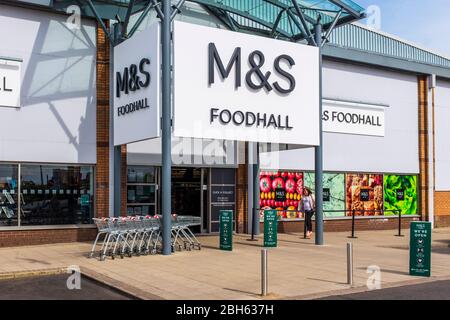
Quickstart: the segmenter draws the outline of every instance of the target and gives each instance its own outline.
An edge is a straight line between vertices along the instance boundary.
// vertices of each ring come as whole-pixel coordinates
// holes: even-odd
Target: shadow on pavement
[[[253,296],[260,296],[257,293],[245,291],[240,290],[236,289],[226,288],[222,288],[225,290],[226,290],[234,292],[248,295]]]
[[[342,285],[346,285],[348,283],[344,282],[334,281],[321,279],[315,278],[307,278],[305,279],[310,280],[317,281],[330,283]]]
[[[381,268],[381,273],[387,273],[401,275],[409,276],[409,272],[396,270],[385,269]],[[362,270],[366,270],[367,268],[362,267],[358,267],[357,269]]]

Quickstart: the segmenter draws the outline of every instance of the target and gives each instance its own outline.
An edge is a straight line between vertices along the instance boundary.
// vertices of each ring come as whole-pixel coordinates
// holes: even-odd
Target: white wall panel
[[[96,31],[95,22],[83,20],[81,28],[70,30],[65,23],[68,16],[51,14],[45,12],[3,5],[0,5],[0,30],[4,30],[0,36],[0,56],[23,59],[21,97],[22,105],[20,109],[0,107],[0,122],[1,126],[0,143],[0,161],[58,162],[65,163],[96,163]]]
[[[324,60],[323,81],[324,98],[329,99],[383,105],[387,106],[385,112],[386,130],[385,137],[379,137],[330,133],[324,133],[324,169],[328,171],[359,172],[377,172],[419,174],[418,135],[418,104],[417,81],[416,76],[363,66]],[[314,170],[314,149],[300,149],[280,152],[279,167],[285,169],[291,169]],[[262,158],[262,163],[266,162]]]
[[[435,98],[435,157],[436,155],[435,172],[436,176],[435,185],[437,191],[450,191],[450,122],[450,81],[438,81]]]

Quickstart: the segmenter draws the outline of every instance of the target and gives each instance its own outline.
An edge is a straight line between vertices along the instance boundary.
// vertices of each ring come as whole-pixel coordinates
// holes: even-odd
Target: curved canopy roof
[[[188,0],[202,5],[230,28],[237,31],[247,31],[277,38],[282,38],[297,41],[305,39],[310,39],[313,32],[313,27],[320,15],[325,32],[332,27],[358,20],[364,17],[364,9],[350,0]],[[102,18],[115,20],[118,18],[127,23],[129,15],[143,11],[147,11],[160,4],[160,0],[50,0],[46,0],[53,8],[63,10],[75,2],[80,5],[84,14],[93,17],[97,15]],[[36,2],[36,0],[20,0],[26,2]]]
[[[261,33],[269,36],[294,40],[299,40],[308,38],[311,34],[319,16],[323,25],[325,30],[329,29],[331,26],[345,24],[360,19],[364,17],[364,9],[353,2],[348,0],[238,0],[196,0],[193,1],[204,5],[214,14],[232,29],[237,30],[248,30],[257,33]]]

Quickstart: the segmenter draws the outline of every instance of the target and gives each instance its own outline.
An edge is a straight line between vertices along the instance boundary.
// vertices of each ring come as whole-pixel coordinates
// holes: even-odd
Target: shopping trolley
[[[113,259],[119,255],[120,258],[152,254],[155,254],[162,249],[162,216],[135,216],[116,218],[94,218],[93,220],[97,227],[98,233],[88,257],[94,257],[98,244],[103,235],[103,241],[100,249],[98,253],[102,261],[109,257]],[[182,216],[172,215],[171,238],[171,248],[174,253],[176,249],[181,250],[201,249],[201,244],[190,229],[193,226],[201,225],[201,218],[192,216]]]
[[[106,241],[105,241],[108,236],[110,230],[107,218],[93,218],[93,220],[97,228],[98,232],[96,237],[89,255],[89,258],[92,258],[94,256],[96,247],[99,240],[102,235],[104,235],[104,240],[102,244],[101,248],[99,252],[102,252]]]
[[[193,216],[180,216],[172,213],[171,220],[172,223],[171,228],[171,248],[173,253],[177,250],[180,251],[184,248],[186,250],[190,250],[195,248],[201,250],[201,245],[200,243],[194,234],[190,229],[190,227],[201,225],[201,218]],[[162,216],[158,214],[158,219],[162,222]]]
[[[172,221],[173,225],[172,227],[174,238],[173,243],[178,245],[180,249],[180,241],[186,250],[196,249],[201,250],[201,244],[190,228],[190,227],[197,226],[201,225],[201,217],[172,215]]]

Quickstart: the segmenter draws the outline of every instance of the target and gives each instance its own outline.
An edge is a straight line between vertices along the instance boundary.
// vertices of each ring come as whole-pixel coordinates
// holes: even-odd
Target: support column
[[[428,214],[428,210],[430,203],[429,192],[429,156],[429,131],[428,125],[429,121],[428,119],[429,115],[428,108],[429,110],[428,91],[429,86],[428,84],[428,76],[418,76],[418,80],[419,116],[419,150],[420,164],[419,187],[419,208],[421,217],[423,221],[428,221],[429,218]]]
[[[253,235],[260,235],[259,225],[260,227],[259,216],[259,208],[260,192],[259,179],[260,175],[259,170],[260,172],[259,149],[259,143],[252,143],[253,155],[253,202],[253,208],[252,212],[253,214],[252,223]]]
[[[247,174],[247,213],[248,221],[247,219],[248,224],[247,226],[248,234],[253,234],[253,200],[254,198],[253,193],[254,189],[253,187],[254,181],[253,177],[254,173],[253,162],[254,149],[251,142],[246,142],[247,148],[246,160]]]
[[[435,114],[434,116],[435,109],[434,100],[436,84],[436,75],[430,75],[429,78],[428,103],[428,121],[427,123],[428,129],[428,179],[428,196],[429,200],[428,207],[428,221],[431,222],[432,228],[434,228],[434,204],[435,182],[435,138],[434,140],[435,132]]]
[[[110,49],[110,119],[110,189],[110,216],[119,217],[124,214],[121,209],[121,167],[122,153],[121,146],[114,146],[114,95],[114,84],[112,79],[114,79],[114,46],[121,32],[121,25],[117,23],[112,26]]]
[[[110,187],[109,191],[110,197],[109,201],[110,205],[109,211],[111,216],[117,217],[122,216],[126,216],[126,159],[127,153],[126,145],[114,146],[113,138],[114,138],[114,86],[114,47],[120,43],[120,39],[123,27],[121,23],[117,23],[111,26],[112,31],[110,36],[111,40],[110,42],[109,69],[109,81],[110,119],[110,123],[109,127],[110,137],[109,141],[110,153]]]
[[[171,244],[171,169],[172,165],[171,152],[171,77],[171,0],[162,1],[163,9],[163,16],[161,29],[162,49],[162,136],[162,177],[161,195],[163,223],[162,237],[163,243],[163,255],[170,255],[172,251]]]
[[[319,17],[315,28],[314,36],[316,44],[319,49],[319,123],[319,146],[315,147],[315,200],[316,204],[315,223],[315,245],[324,245],[323,234],[323,143],[322,120],[322,47],[322,25]]]

